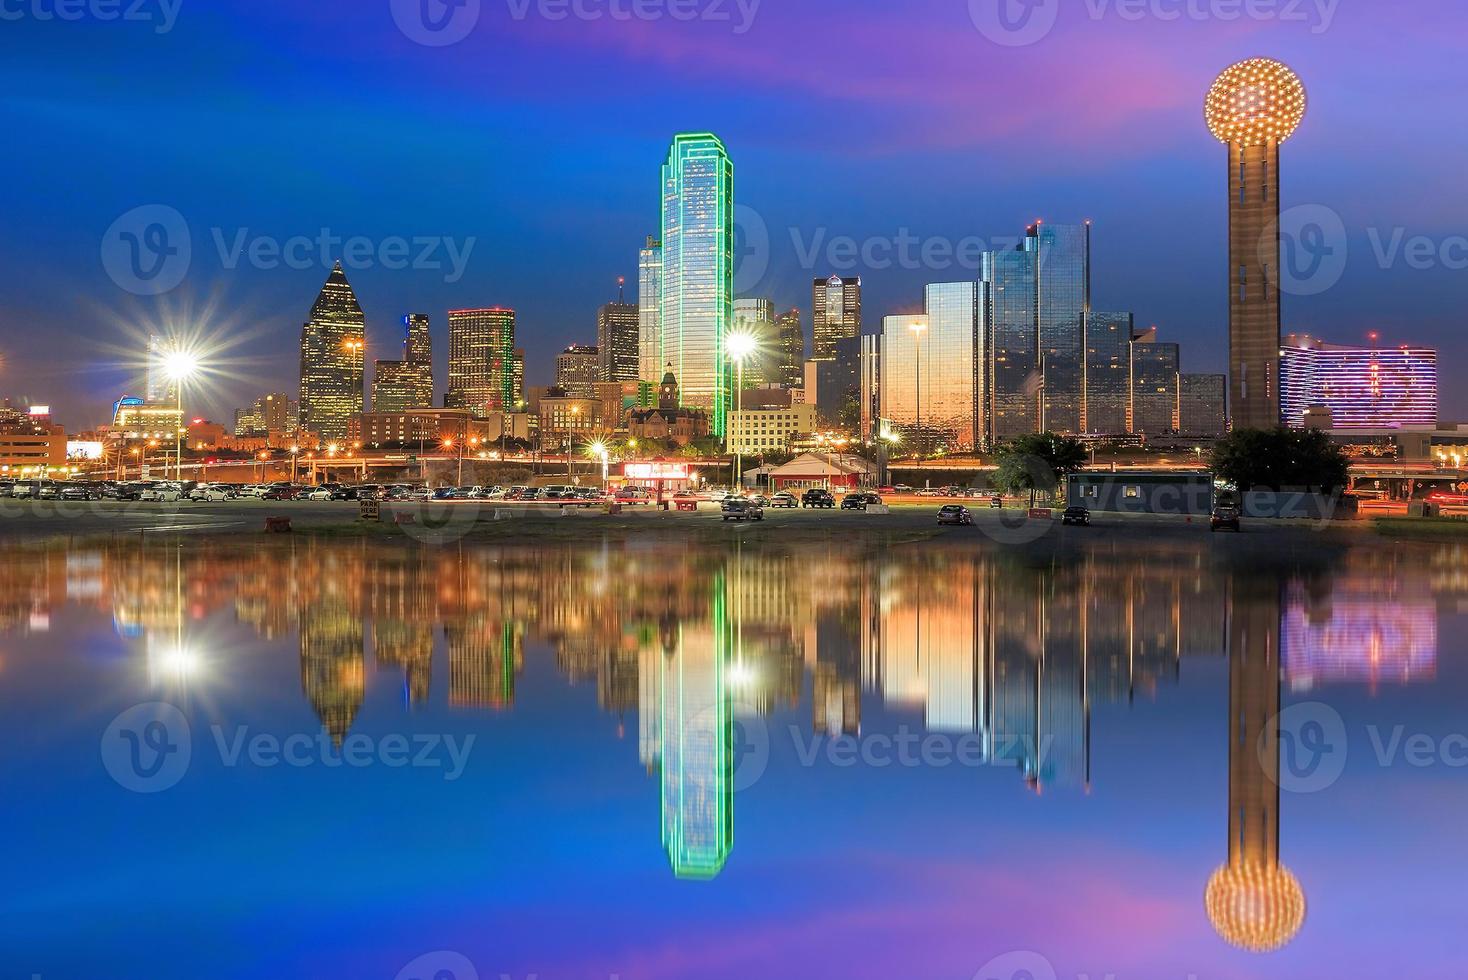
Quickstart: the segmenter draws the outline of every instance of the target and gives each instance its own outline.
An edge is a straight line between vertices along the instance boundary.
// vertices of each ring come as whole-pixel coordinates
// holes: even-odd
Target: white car
[[[189,499],[193,501],[214,502],[223,502],[228,500],[230,495],[225,488],[214,485],[203,485],[196,488],[190,492]]]
[[[319,487],[312,490],[304,496],[309,500],[330,501],[333,489],[329,487]]]
[[[182,500],[182,493],[179,486],[170,484],[160,484],[142,490],[139,499],[143,501],[164,502],[175,502]]]
[[[730,491],[722,489],[715,489],[707,492],[707,499],[713,502],[720,502],[734,495]]]

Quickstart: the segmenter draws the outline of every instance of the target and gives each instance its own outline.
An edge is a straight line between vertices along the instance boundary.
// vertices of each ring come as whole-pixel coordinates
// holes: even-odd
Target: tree
[[[1281,427],[1273,430],[1238,429],[1217,443],[1210,454],[1210,464],[1215,476],[1232,484],[1242,493],[1259,486],[1279,492],[1288,486],[1328,494],[1345,485],[1348,479],[1348,461],[1340,448],[1332,443],[1325,432],[1318,430],[1296,430]]]
[[[1031,508],[1035,505],[1037,492],[1053,493],[1065,476],[1079,471],[1086,462],[1087,450],[1079,440],[1047,432],[1021,436],[1000,447],[997,452],[998,470],[995,477],[995,484],[1006,493],[1017,494],[1029,491]]]

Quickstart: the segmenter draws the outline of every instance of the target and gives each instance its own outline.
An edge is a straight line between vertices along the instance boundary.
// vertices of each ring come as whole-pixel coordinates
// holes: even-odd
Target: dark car
[[[941,525],[971,525],[973,521],[971,513],[966,506],[951,503],[940,508],[937,517],[937,522]]]
[[[274,501],[295,500],[300,494],[300,488],[287,483],[277,483],[269,486],[261,495],[261,499]]]
[[[828,490],[820,488],[813,488],[805,491],[801,498],[802,506],[809,508],[835,508],[836,502],[832,493]]]
[[[727,497],[721,503],[721,516],[723,521],[740,520],[763,521],[763,508],[753,501],[740,497]]]
[[[139,501],[142,488],[134,484],[108,484],[102,488],[102,499],[125,501]]]
[[[351,501],[359,499],[359,488],[352,486],[338,486],[330,489],[328,500],[334,501]]]
[[[90,484],[67,484],[60,489],[59,499],[65,501],[82,501],[101,500],[100,488]]]
[[[1241,515],[1238,508],[1230,506],[1221,506],[1214,509],[1211,516],[1210,527],[1213,532],[1226,529],[1241,533]]]
[[[840,508],[844,510],[856,510],[865,511],[869,505],[879,505],[882,501],[878,495],[864,492],[857,492],[846,495],[841,502]]]
[[[1090,526],[1091,520],[1089,510],[1082,506],[1072,506],[1066,508],[1062,515],[1062,524],[1067,525]]]

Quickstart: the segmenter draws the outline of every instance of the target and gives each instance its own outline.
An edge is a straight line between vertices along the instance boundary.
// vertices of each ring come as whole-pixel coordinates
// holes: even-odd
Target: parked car
[[[61,485],[53,481],[46,480],[40,482],[35,494],[38,499],[60,499],[61,491]]]
[[[103,499],[123,501],[135,501],[140,499],[141,487],[135,484],[127,483],[105,485],[102,490]]]
[[[721,503],[721,516],[723,521],[763,521],[763,508],[749,499],[727,495]]]
[[[275,501],[292,500],[298,498],[303,488],[287,483],[278,483],[267,486],[261,495],[261,499]]]
[[[835,508],[836,504],[835,498],[829,490],[818,488],[811,488],[804,492],[801,499],[802,507],[811,508]]]
[[[892,492],[898,494],[911,494],[914,492],[912,487],[905,485],[899,484],[892,488]]]
[[[59,499],[65,501],[80,501],[101,500],[100,488],[93,484],[69,484],[63,486],[59,492]]]
[[[1215,507],[1212,513],[1210,523],[1210,529],[1214,532],[1225,529],[1231,530],[1237,533],[1241,532],[1241,515],[1238,507],[1226,506]]]
[[[770,499],[769,507],[773,508],[799,508],[799,501],[793,493],[781,491],[775,494]]]
[[[971,513],[968,508],[962,505],[952,504],[940,507],[937,517],[938,525],[971,525],[973,521]]]
[[[139,497],[141,501],[160,502],[176,502],[182,499],[182,492],[178,484],[158,483],[149,486],[142,490]]]
[[[762,494],[758,493],[747,494],[745,498],[757,504],[761,507],[767,507],[771,504],[769,498]]]
[[[230,499],[230,491],[219,485],[206,485],[199,485],[189,492],[188,498],[193,501],[214,502],[222,502]]]
[[[877,494],[860,491],[847,494],[843,499],[840,506],[842,510],[854,510],[865,511],[869,505],[879,505],[883,502]]]
[[[720,488],[716,488],[706,492],[707,499],[713,502],[720,502],[732,496],[731,492],[725,489]]]
[[[1002,509],[1004,506],[1004,501],[1002,496],[996,494],[989,498],[989,507],[992,509]]]
[[[1077,505],[1066,508],[1062,515],[1062,525],[1090,526],[1091,520],[1090,511],[1086,507]]]

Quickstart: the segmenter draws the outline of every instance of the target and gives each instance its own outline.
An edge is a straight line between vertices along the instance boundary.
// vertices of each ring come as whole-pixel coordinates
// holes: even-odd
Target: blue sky
[[[1286,298],[1285,326],[1346,343],[1378,330],[1384,342],[1440,345],[1445,378],[1467,367],[1457,341],[1468,254],[1468,212],[1458,174],[1465,144],[1455,42],[1468,28],[1468,10],[1448,0],[1392,5],[1349,0],[1260,3],[1245,17],[1221,0],[1063,0],[1053,11],[1042,1],[1026,35],[994,35],[991,0],[787,2],[664,0],[472,0],[449,24],[463,39],[430,47],[413,2],[139,0],[134,18],[106,19],[106,0],[78,0],[79,20],[54,17],[54,0],[6,0],[0,7],[0,123],[10,138],[0,161],[6,194],[0,259],[0,394],[51,403],[73,429],[96,423],[114,397],[135,387],[138,338],[160,325],[182,322],[227,344],[226,376],[194,409],[220,419],[259,392],[294,389],[299,328],[340,244],[302,246],[289,264],[270,256],[293,239],[362,238],[365,251],[347,270],[368,314],[370,357],[393,357],[402,313],[429,312],[442,358],[446,309],[499,303],[516,308],[531,384],[548,380],[557,348],[594,339],[595,307],[613,297],[617,275],[635,282],[637,247],[655,229],[658,167],[674,131],[713,130],[729,145],[747,225],[768,230],[768,250],[746,242],[745,292],[809,311],[811,278],[837,271],[864,277],[866,322],[917,307],[924,282],[971,278],[971,271],[938,257],[966,242],[1002,243],[1035,219],[1095,222],[1094,303],[1132,311],[1184,345],[1184,370],[1223,370],[1226,351],[1224,155],[1202,124],[1201,100],[1216,73],[1236,59],[1265,54],[1291,63],[1310,87],[1310,112],[1284,157],[1284,205],[1327,217],[1327,287]],[[161,296],[135,295],[117,275],[119,227],[145,233],[162,213],[183,221],[191,252]],[[839,265],[839,238],[851,239],[879,261]],[[913,263],[882,262],[887,243],[914,238]],[[1468,398],[1448,387],[1443,416],[1468,415]]]

